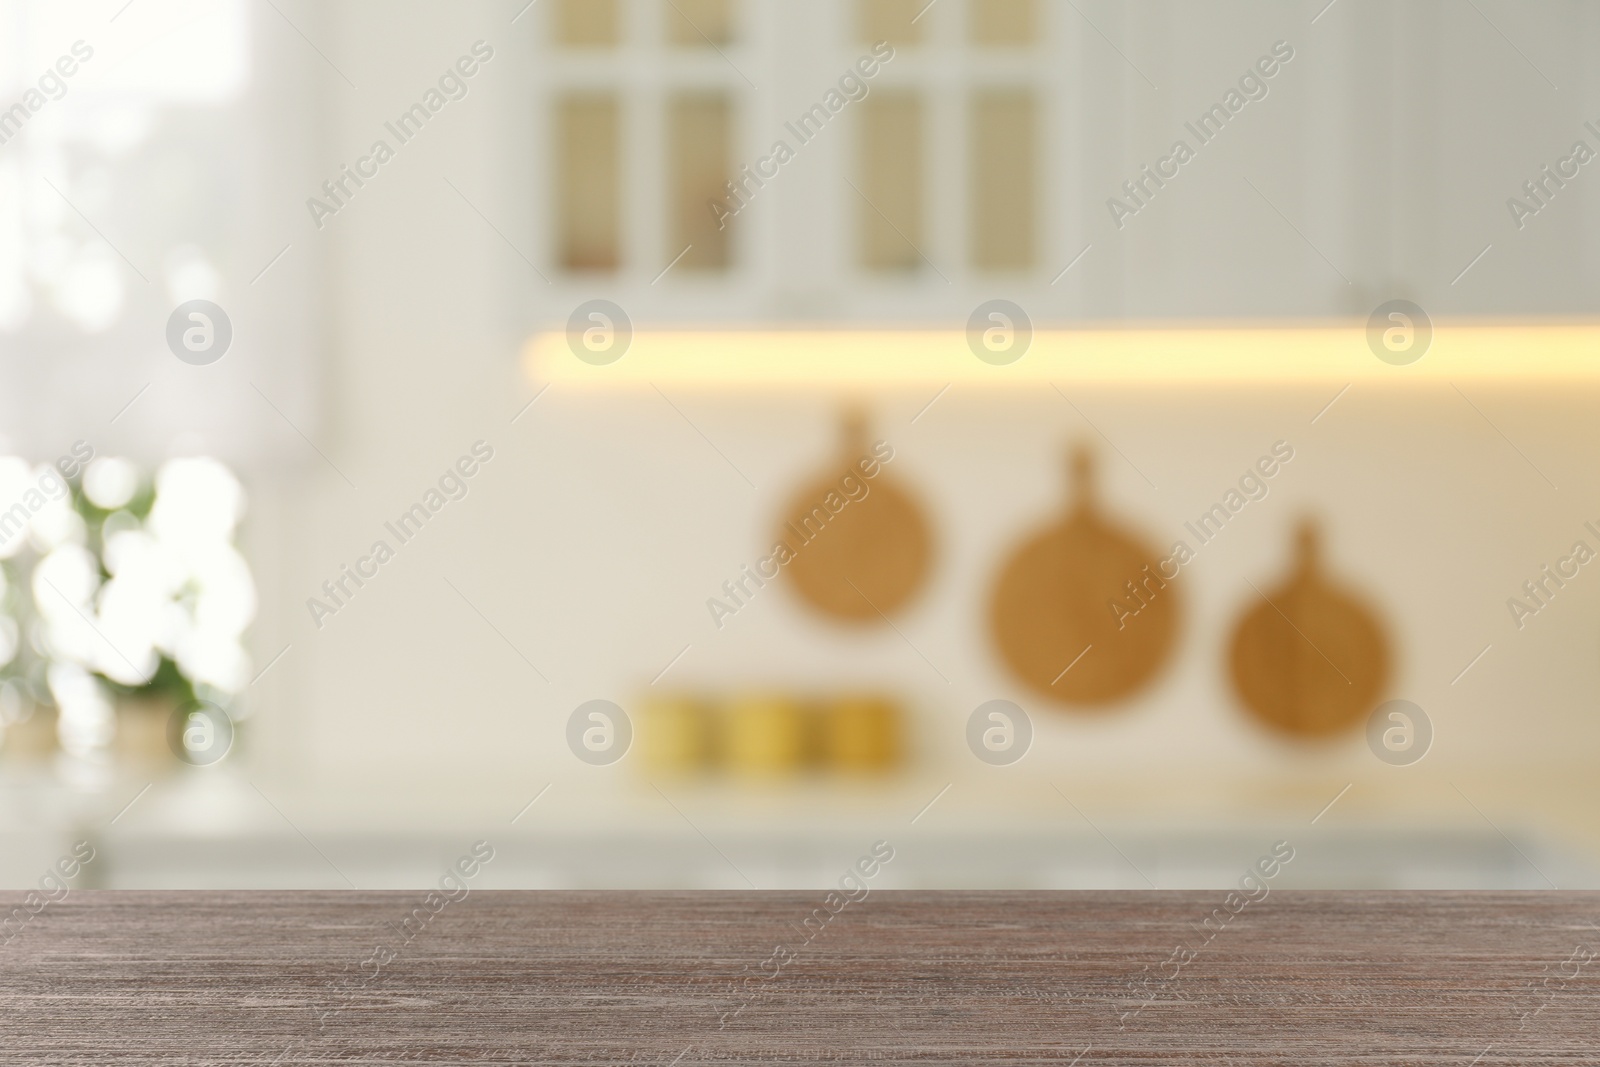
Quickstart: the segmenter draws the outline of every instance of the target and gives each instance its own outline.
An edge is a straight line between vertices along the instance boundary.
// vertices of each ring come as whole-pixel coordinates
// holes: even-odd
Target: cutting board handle
[[[1077,513],[1092,510],[1097,498],[1097,489],[1094,452],[1090,446],[1080,442],[1069,449],[1067,459],[1068,485],[1068,513]]]
[[[1296,529],[1295,554],[1296,576],[1302,578],[1310,576],[1319,572],[1322,559],[1322,537],[1320,525],[1316,520],[1307,517],[1301,519]]]
[[[845,406],[842,410],[840,420],[842,449],[845,456],[851,462],[865,455],[868,450],[868,435],[869,421],[865,407],[857,402]]]

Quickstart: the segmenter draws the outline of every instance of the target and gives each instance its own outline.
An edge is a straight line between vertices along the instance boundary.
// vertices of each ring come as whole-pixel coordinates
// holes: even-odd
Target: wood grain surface
[[[423,892],[81,892],[43,910],[0,949],[0,1062],[8,1064],[681,1064],[725,1063],[1054,1064],[1593,1064],[1600,1055],[1599,893],[1317,893],[1274,890],[1206,939],[1199,924],[1220,905],[1224,892],[1116,893],[875,892],[842,910],[808,941],[803,922],[824,904],[821,891],[765,893],[475,892],[441,910],[407,942],[396,929]],[[362,965],[380,944],[400,949],[386,966]],[[1194,952],[1173,979],[1168,961],[1179,944]],[[794,954],[772,964],[776,945]]]

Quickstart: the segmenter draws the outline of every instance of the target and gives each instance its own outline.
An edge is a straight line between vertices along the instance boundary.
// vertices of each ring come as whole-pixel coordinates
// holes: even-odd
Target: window
[[[250,57],[246,13],[240,0],[211,5],[170,2],[106,35],[67,5],[21,0],[0,7],[0,221],[0,333],[63,322],[82,334],[104,334],[122,325],[129,298],[153,281],[177,289],[169,274],[214,278],[220,267],[204,249],[229,239],[227,180],[213,160],[237,139],[224,112],[247,88]],[[151,246],[177,233],[189,238],[184,247],[172,251],[168,279],[159,278]],[[184,189],[169,198],[152,196],[134,187],[143,179],[155,190],[171,184],[173,172],[185,175]],[[106,215],[120,210],[129,224],[144,215],[141,225],[107,229]],[[97,234],[89,219],[102,220]]]
[[[9,446],[28,454],[53,449],[58,436],[97,426],[96,446],[149,462],[166,455],[179,435],[198,434],[205,447],[243,469],[305,451],[298,430],[315,435],[322,408],[318,391],[316,228],[303,203],[326,177],[326,159],[310,151],[315,125],[307,101],[324,76],[349,89],[318,55],[268,8],[271,32],[255,32],[261,13],[243,0],[144,0],[107,10],[49,0],[0,2],[0,108],[12,121],[0,123],[0,349],[32,357],[0,360],[0,425]],[[191,298],[215,301],[238,327],[233,352],[203,377],[177,372],[162,340],[169,314]],[[274,355],[246,370],[250,349]],[[244,374],[279,406],[276,411],[242,379]]]

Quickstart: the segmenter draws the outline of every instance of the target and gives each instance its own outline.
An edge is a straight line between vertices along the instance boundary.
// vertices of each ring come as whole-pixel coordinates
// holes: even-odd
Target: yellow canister
[[[791,698],[767,694],[753,695],[735,698],[726,708],[723,725],[724,761],[729,771],[740,776],[759,778],[781,777],[799,771],[807,763],[808,745],[807,715],[800,702]]]
[[[822,747],[824,761],[829,769],[849,773],[874,773],[892,769],[901,762],[903,754],[903,717],[899,705],[888,697],[862,695],[838,698],[825,707],[822,722]]]
[[[690,775],[706,772],[712,762],[713,748],[712,716],[705,702],[690,696],[661,696],[643,703],[639,735],[640,753],[647,772],[653,774]]]

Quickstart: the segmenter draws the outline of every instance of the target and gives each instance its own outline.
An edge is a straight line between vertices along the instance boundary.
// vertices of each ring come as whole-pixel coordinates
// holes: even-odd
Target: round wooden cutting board
[[[824,474],[797,492],[785,510],[786,520],[778,532],[779,540],[792,548],[794,556],[783,568],[802,602],[829,618],[850,623],[877,623],[905,605],[926,582],[933,556],[932,536],[922,508],[873,452],[864,414],[851,410],[844,415],[840,453]],[[863,464],[876,471],[870,478],[864,473]]]
[[[1171,653],[1178,629],[1179,598],[1176,580],[1162,578],[1158,556],[1139,538],[1108,520],[1100,511],[1093,490],[1093,459],[1088,449],[1079,448],[1070,459],[1074,494],[1064,518],[1024,542],[1001,570],[991,601],[990,618],[994,640],[1006,665],[1031,690],[1057,703],[1088,709],[1126,698],[1148,682]],[[1129,582],[1139,588],[1139,599],[1129,588]]]
[[[1245,706],[1258,718],[1279,731],[1298,736],[1325,736],[1360,727],[1372,711],[1389,677],[1391,653],[1378,616],[1348,592],[1331,583],[1322,571],[1319,533],[1315,525],[1305,521],[1298,532],[1295,570],[1281,586],[1262,590],[1237,624],[1230,652],[1230,665],[1234,685]]]

